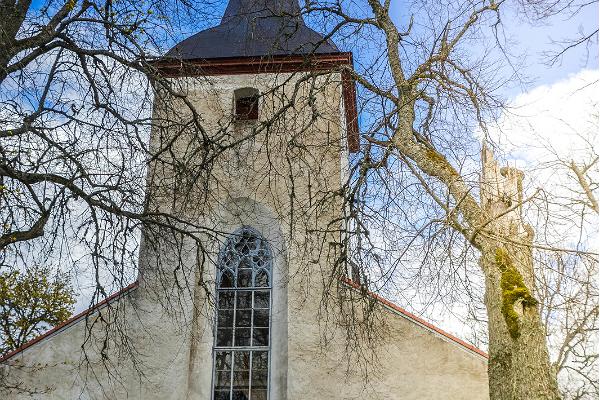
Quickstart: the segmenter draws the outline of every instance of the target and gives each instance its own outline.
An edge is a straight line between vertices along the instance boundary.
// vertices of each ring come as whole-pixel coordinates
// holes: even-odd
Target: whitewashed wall
[[[385,307],[378,310],[386,328],[381,330],[374,352],[377,360],[367,371],[368,384],[363,369],[349,363],[344,329],[332,326],[324,336],[324,317],[320,312],[324,278],[331,269],[321,243],[337,240],[332,236],[306,235],[307,229],[324,230],[337,215],[341,206],[333,200],[315,205],[311,203],[315,192],[338,189],[346,161],[340,74],[332,74],[302,85],[294,105],[269,131],[244,144],[240,150],[227,152],[213,170],[209,200],[196,205],[191,195],[183,199],[172,192],[172,172],[167,165],[154,165],[149,174],[152,209],[172,212],[225,234],[245,225],[253,226],[269,240],[274,252],[274,292],[272,328],[271,400],[336,399],[487,399],[486,359],[481,356]],[[207,240],[206,245],[211,257],[201,278],[196,249],[190,240],[183,243],[183,268],[176,273],[183,289],[176,293],[173,285],[166,281],[172,255],[164,248],[155,255],[148,245],[140,258],[140,287],[101,311],[113,323],[109,329],[99,323],[90,328],[94,315],[73,324],[6,361],[1,368],[7,382],[20,388],[0,388],[0,398],[19,399],[188,399],[211,400],[213,330],[210,295],[199,289],[197,283],[202,279],[212,287],[219,242]],[[267,119],[281,106],[284,95],[291,97],[299,77],[288,74],[258,74],[180,80],[181,89],[187,92],[209,132],[218,130],[231,117],[234,89],[253,86],[264,94],[261,106],[261,119]],[[188,151],[191,134],[177,133],[175,157]],[[312,95],[320,116],[312,121],[308,98],[313,82],[319,90]],[[296,154],[290,153],[287,144],[292,136],[305,149]],[[170,137],[154,133],[151,145],[155,148]],[[294,207],[290,205],[289,173],[294,176]],[[155,108],[156,116],[173,115],[173,111],[162,110],[159,100]],[[248,127],[230,127],[232,136],[243,134]],[[274,84],[287,82],[285,88],[271,92]],[[290,170],[286,155],[299,161]],[[190,116],[182,105],[177,119]],[[99,356],[108,336],[105,360]],[[292,209],[299,221],[291,224]],[[159,263],[165,275],[156,269]],[[88,359],[83,358],[82,344]]]

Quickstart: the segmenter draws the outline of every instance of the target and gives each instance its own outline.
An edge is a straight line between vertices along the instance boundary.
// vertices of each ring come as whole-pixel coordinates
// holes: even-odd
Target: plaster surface
[[[149,210],[171,213],[198,226],[197,241],[163,232],[146,232],[140,259],[139,287],[120,299],[57,332],[3,362],[0,370],[11,387],[0,388],[1,399],[211,399],[215,266],[220,243],[240,226],[248,225],[260,231],[273,248],[274,279],[270,384],[270,400],[331,399],[488,399],[486,358],[378,303],[373,318],[379,324],[369,349],[360,358],[348,335],[355,330],[342,323],[351,303],[324,309],[323,302],[353,297],[354,289],[337,281],[325,286],[332,275],[332,263],[340,233],[335,221],[340,217],[341,199],[333,194],[346,177],[347,154],[340,74],[263,74],[174,79],[177,90],[186,93],[196,115],[202,120],[202,133],[191,123],[193,114],[180,98],[158,92],[154,113],[166,123],[153,129],[150,146],[155,151],[169,147],[151,165],[148,176]],[[246,87],[257,88],[261,94],[259,125],[245,124],[232,120],[233,90]],[[213,163],[205,163],[206,135],[232,142],[244,138],[242,145],[226,149]],[[177,168],[185,164],[186,172]]]

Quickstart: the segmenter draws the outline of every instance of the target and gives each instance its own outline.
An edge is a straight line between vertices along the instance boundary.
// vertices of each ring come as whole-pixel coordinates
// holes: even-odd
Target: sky
[[[548,18],[542,22],[534,23],[526,21],[515,12],[514,7],[509,9],[503,21],[506,36],[515,40],[515,52],[526,54],[527,68],[526,74],[533,79],[533,85],[549,84],[565,78],[585,68],[598,69],[598,47],[597,42],[590,47],[582,46],[570,51],[556,64],[550,67],[545,61],[542,52],[551,48],[553,41],[576,37],[580,31],[591,32],[593,27],[598,27],[598,2],[593,2],[581,11],[572,17],[556,16]],[[391,5],[391,14],[402,15],[404,1],[392,0]],[[514,97],[525,90],[521,87],[503,87],[503,94],[509,97]],[[32,8],[39,9],[47,0],[32,0]]]
[[[562,79],[546,84],[539,85],[512,98],[507,109],[491,132],[493,139],[508,153],[507,158],[519,168],[526,169],[537,164],[550,162],[557,157],[566,160],[583,160],[587,155],[586,148],[589,148],[585,140],[594,136],[597,130],[599,81],[600,75],[598,69],[582,69]]]
[[[543,23],[531,24],[514,15],[514,12],[509,13],[509,17],[504,19],[505,28],[508,35],[514,37],[518,52],[526,54],[527,64],[527,74],[533,78],[535,86],[551,84],[567,78],[585,68],[598,69],[598,44],[596,43],[589,47],[581,46],[569,51],[555,65],[548,65],[546,58],[542,53],[556,48],[552,42],[577,37],[580,30],[587,32],[593,31],[593,27],[598,28],[598,3],[593,3],[583,11],[569,19],[559,16],[552,17]],[[505,92],[511,97],[517,96],[520,91],[517,87]]]
[[[577,37],[580,31],[590,32],[598,28],[598,3],[593,3],[581,12],[568,19],[556,16],[549,18],[542,23],[530,23],[510,9],[503,20],[504,32],[508,41],[512,42],[511,52],[522,56],[520,60],[524,68],[520,70],[524,83],[500,86],[497,93],[506,100],[507,108],[490,129],[490,137],[496,143],[503,162],[526,171],[527,191],[531,192],[539,187],[550,188],[558,195],[568,192],[573,183],[567,171],[548,167],[557,156],[565,160],[589,161],[591,147],[584,139],[597,143],[598,123],[598,96],[600,92],[598,64],[598,45],[596,41],[590,46],[581,45],[569,51],[554,64],[548,64],[547,52],[556,49],[555,41]],[[473,340],[472,332],[464,322],[465,310],[458,305],[453,315],[433,310],[426,316],[440,327],[466,340]],[[577,241],[577,237],[569,238],[570,227],[565,224],[556,229],[557,235],[562,235],[563,245]],[[595,222],[585,227],[592,237],[597,237],[597,226]],[[397,6],[397,17],[402,16],[402,1],[392,0],[392,7]],[[598,173],[597,168],[593,173],[598,183]],[[509,74],[508,69],[499,72]],[[571,232],[579,233],[578,228]]]
[[[596,69],[582,69],[573,73],[565,73],[565,77],[546,84],[540,84],[510,99],[507,110],[489,130],[489,135],[501,153],[502,164],[516,167],[525,172],[525,192],[527,197],[540,187],[548,193],[549,220],[545,219],[545,214],[538,216],[535,212],[537,202],[526,207],[526,217],[540,235],[544,232],[544,240],[559,247],[577,248],[597,251],[598,224],[594,214],[588,211],[588,218],[580,225],[581,221],[574,219],[569,199],[575,198],[572,189],[577,187],[572,173],[567,168],[557,166],[556,161],[560,159],[567,162],[587,163],[595,157],[589,142],[597,144],[598,122],[598,94],[600,90],[600,72]],[[467,320],[467,309],[458,303],[451,306],[451,312],[435,306],[427,310],[425,317],[441,328],[463,339],[471,342],[485,350],[485,342],[479,342],[482,336],[476,336],[477,331]],[[394,300],[401,306],[418,313],[418,307],[399,298]],[[600,182],[597,165],[591,172],[595,182]],[[552,229],[545,229],[550,223]],[[581,228],[585,234],[581,237]]]
[[[567,52],[555,65],[548,65],[547,58],[544,53],[557,48],[554,42],[576,37],[582,32],[589,33],[598,28],[598,2],[593,2],[574,15],[561,15],[553,16],[537,22],[526,20],[524,16],[515,9],[515,2],[508,2],[504,5],[504,12],[502,16],[502,28],[501,33],[510,44],[510,52],[519,56],[525,67],[519,71],[528,82],[527,86],[507,86],[500,88],[500,93],[507,98],[512,98],[537,85],[550,84],[565,78],[583,69],[598,69],[598,42],[594,43],[590,46],[580,46]],[[392,0],[391,5],[391,15],[398,21],[408,19],[408,15],[405,11],[404,1]]]

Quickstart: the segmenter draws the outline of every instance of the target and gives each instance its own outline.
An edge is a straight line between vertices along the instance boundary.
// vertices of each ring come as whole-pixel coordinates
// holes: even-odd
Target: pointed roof
[[[180,42],[167,53],[166,57],[186,60],[199,59],[208,59],[230,57],[255,57],[285,55],[294,55],[334,53],[340,52],[335,45],[318,33],[307,27],[302,17],[300,7],[297,0],[230,0],[221,21],[218,26],[204,30]]]

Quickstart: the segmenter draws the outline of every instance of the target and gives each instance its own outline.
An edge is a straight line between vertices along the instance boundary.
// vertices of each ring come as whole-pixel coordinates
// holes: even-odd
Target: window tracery
[[[269,378],[272,275],[272,255],[267,241],[255,230],[249,227],[243,227],[234,233],[226,242],[219,255],[217,270],[217,308],[214,353],[213,400],[268,400]]]

